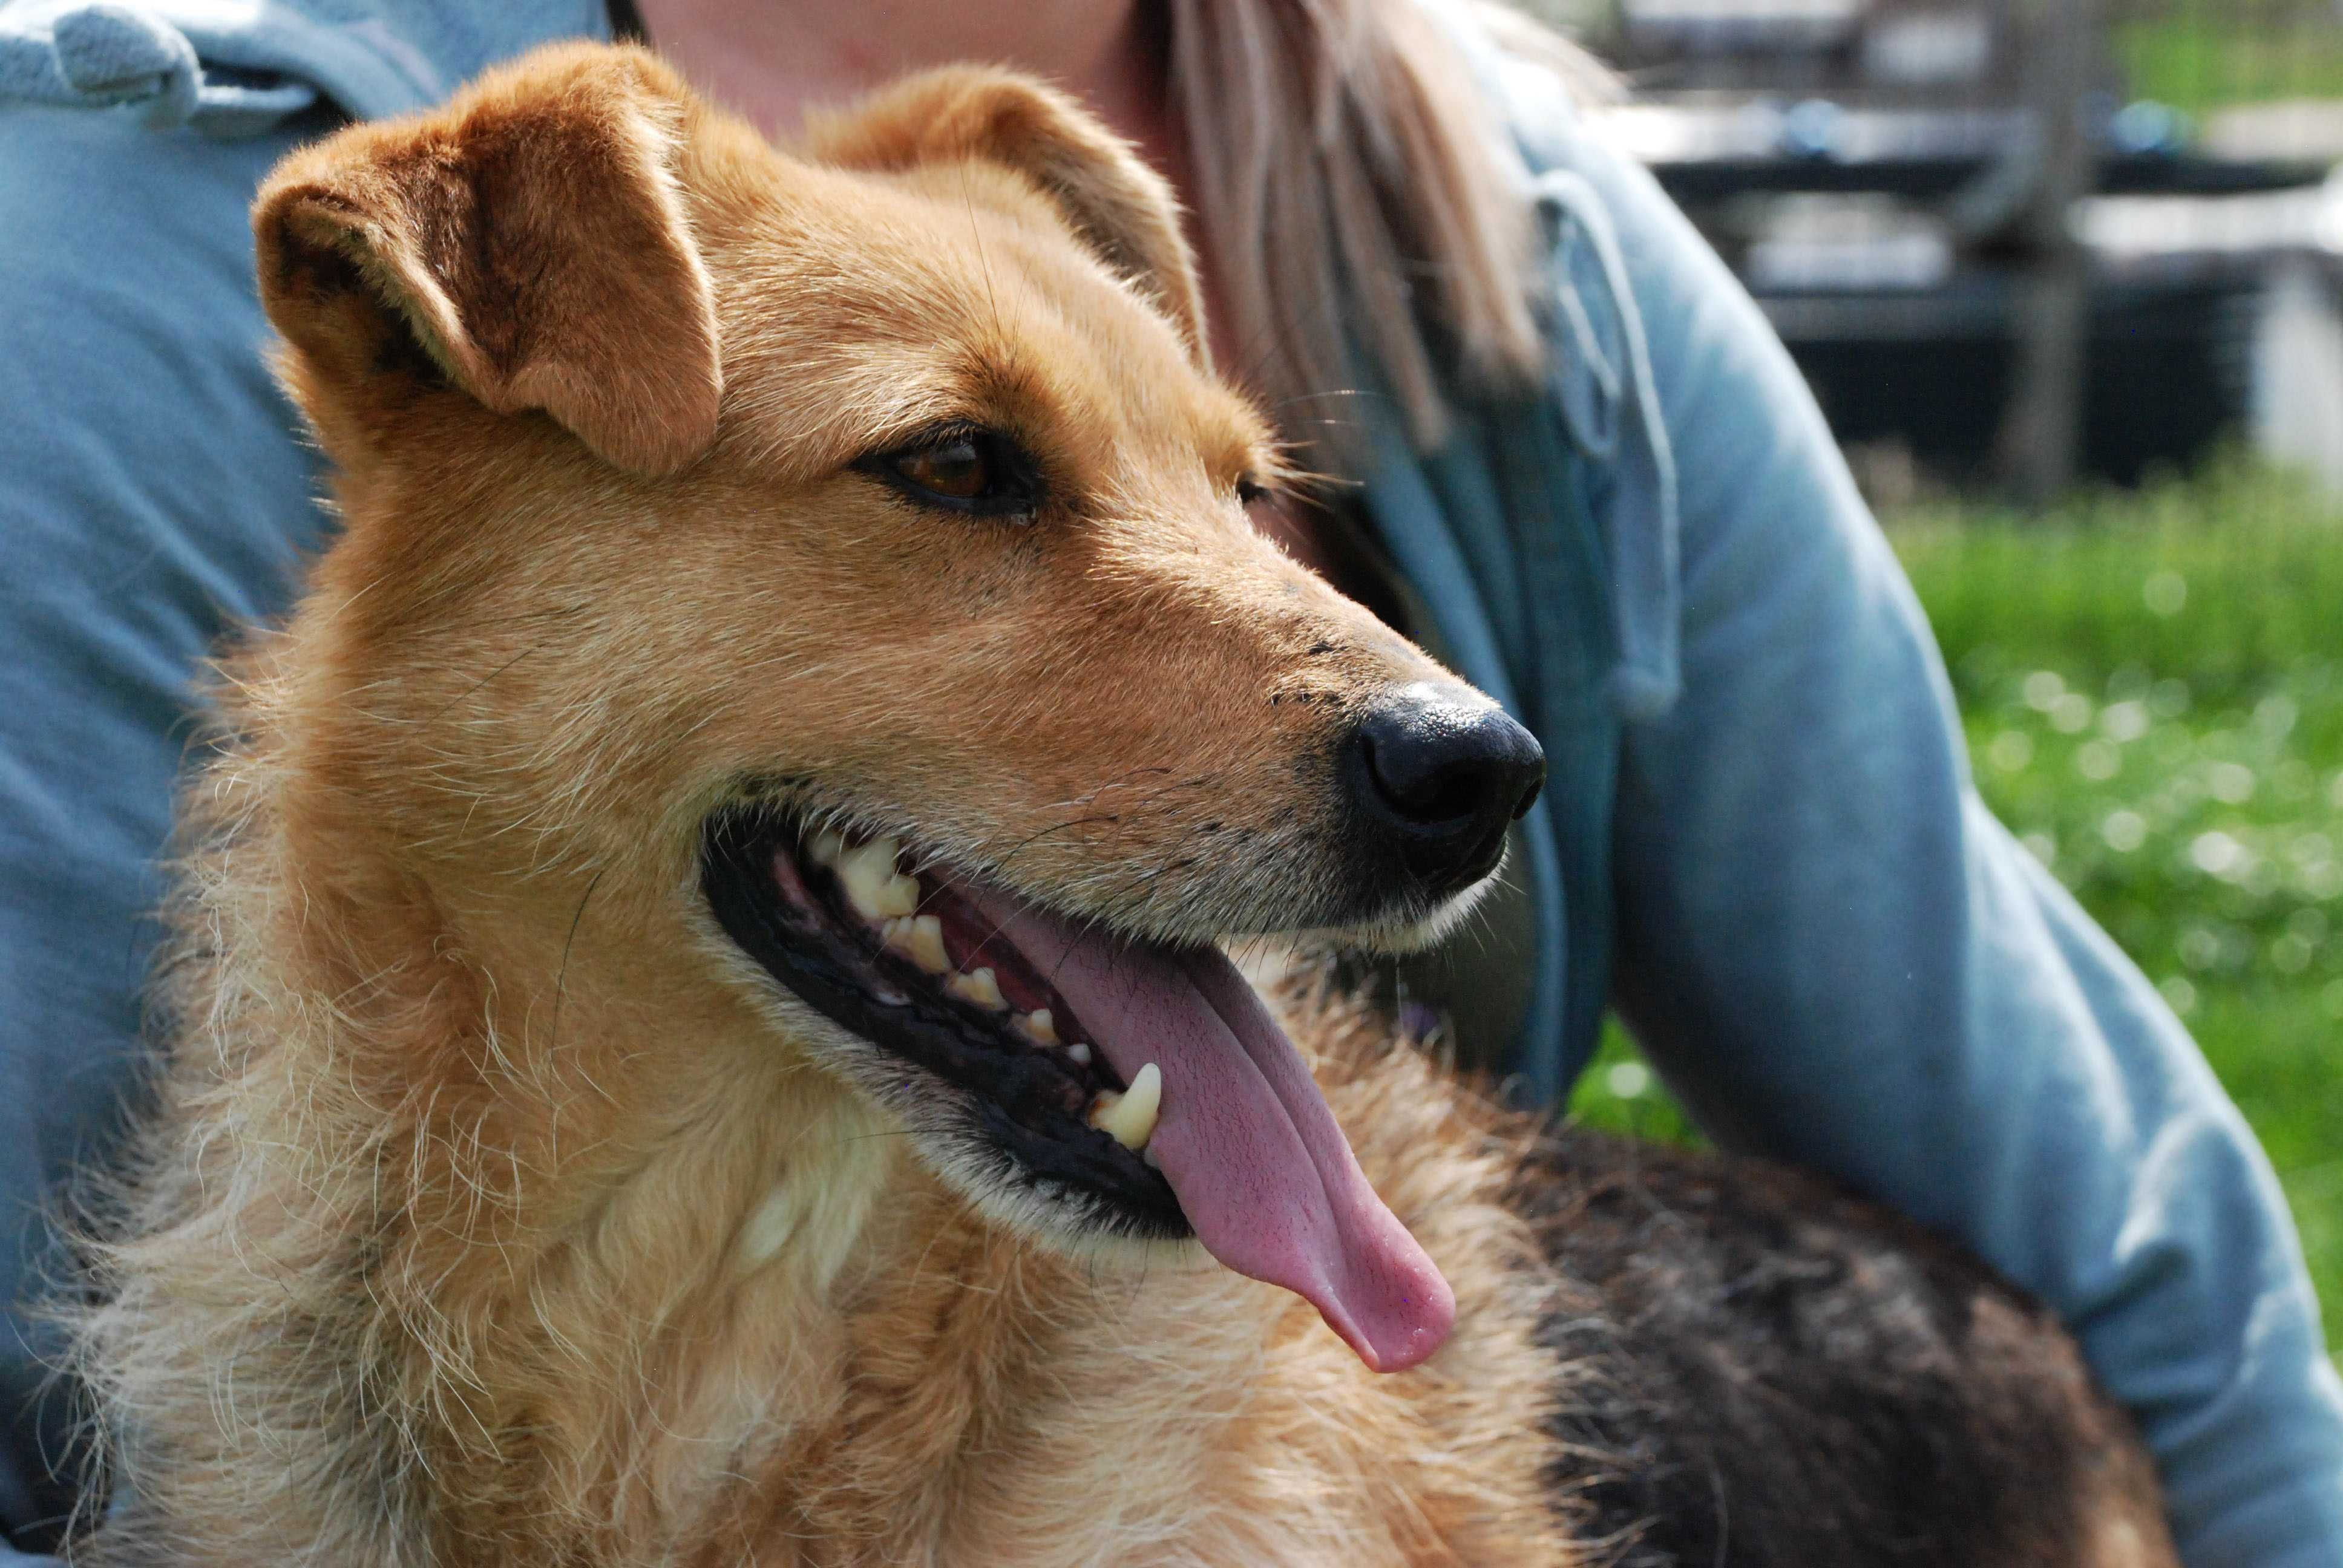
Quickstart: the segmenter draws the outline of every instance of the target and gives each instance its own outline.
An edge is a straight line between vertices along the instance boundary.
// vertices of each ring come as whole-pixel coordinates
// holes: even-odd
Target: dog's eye
[[[863,466],[919,501],[952,509],[995,515],[1030,515],[1040,502],[1040,485],[1032,464],[1010,440],[990,431],[956,431],[868,459]]]
[[[895,460],[896,472],[910,483],[953,500],[973,501],[991,488],[992,474],[985,455],[972,439],[963,439],[904,456]]]
[[[1235,485],[1235,496],[1241,505],[1249,508],[1257,503],[1270,499],[1272,493],[1270,489],[1259,482],[1250,474],[1239,476]]]

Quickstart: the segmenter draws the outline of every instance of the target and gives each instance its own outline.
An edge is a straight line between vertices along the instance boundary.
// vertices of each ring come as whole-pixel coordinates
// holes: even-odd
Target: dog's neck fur
[[[1540,1290],[1532,1245],[1495,1201],[1504,1164],[1496,1122],[1415,1056],[1383,1060],[1376,1031],[1344,1012],[1316,1020],[1322,1075],[1375,1181],[1477,1305],[1430,1368],[1378,1380],[1295,1299],[1202,1261],[1136,1271],[1051,1255],[980,1221],[928,1175],[881,1113],[776,1042],[750,1003],[729,997],[666,999],[655,1019],[618,1001],[631,910],[572,911],[591,871],[538,893],[567,919],[533,922],[433,890],[287,759],[262,722],[211,775],[196,816],[211,840],[190,863],[174,997],[182,1034],[163,1096],[174,1113],[120,1277],[168,1283],[169,1300],[134,1287],[111,1305],[109,1403],[139,1413],[129,1477],[146,1508],[200,1559],[262,1560],[316,1547],[327,1562],[1437,1563],[1565,1562],[1544,1484],[1547,1443],[1520,1422],[1519,1389],[1552,1381],[1529,1336]],[[1357,1420],[1340,1427],[1310,1415],[1313,1395],[1342,1382]],[[244,684],[247,719],[273,708],[265,674]],[[331,887],[297,881],[294,865],[333,866]],[[297,840],[329,830],[334,859]]]

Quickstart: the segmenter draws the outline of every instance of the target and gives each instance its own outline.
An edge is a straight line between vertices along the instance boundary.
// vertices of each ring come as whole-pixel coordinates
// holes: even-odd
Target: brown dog
[[[337,464],[345,528],[293,619],[229,664],[220,749],[195,792],[169,991],[176,1044],[143,1162],[124,1189],[82,1344],[130,1487],[83,1551],[105,1561],[364,1563],[1573,1564],[1602,1562],[2167,1563],[2147,1462],[2040,1312],[1925,1236],[1779,1172],[1534,1134],[1346,1001],[1289,987],[1282,1025],[1220,953],[1223,940],[1304,932],[1398,948],[1462,915],[1542,768],[1518,727],[1255,534],[1245,508],[1281,472],[1268,428],[1207,367],[1193,273],[1161,182],[1061,97],[994,72],[952,71],[906,83],[780,156],[639,51],[568,48],[538,54],[423,119],[353,128],[287,161],[256,207],[261,285],[292,386]]]

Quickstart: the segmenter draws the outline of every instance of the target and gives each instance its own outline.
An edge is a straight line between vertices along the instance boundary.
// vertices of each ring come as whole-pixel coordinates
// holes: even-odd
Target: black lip
[[[851,1032],[959,1092],[977,1131],[1033,1180],[1071,1183],[1111,1205],[1116,1228],[1146,1238],[1184,1239],[1193,1232],[1163,1176],[1084,1120],[1090,1091],[1049,1059],[943,1001],[929,983],[881,970],[882,958],[816,913],[780,898],[770,869],[776,853],[798,854],[800,835],[786,818],[768,808],[723,809],[709,819],[702,834],[701,883],[711,911],[729,937],[792,993]]]

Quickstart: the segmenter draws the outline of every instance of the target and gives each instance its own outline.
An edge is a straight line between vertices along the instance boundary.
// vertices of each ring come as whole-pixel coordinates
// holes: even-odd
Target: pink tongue
[[[1162,1076],[1161,1120],[1149,1144],[1201,1241],[1222,1264],[1304,1296],[1373,1371],[1402,1371],[1429,1357],[1447,1338],[1455,1314],[1453,1292],[1434,1264],[1371,1187],[1303,1061],[1248,982],[1219,950],[1121,943],[1090,933],[994,892],[968,889],[968,894],[1054,986],[1125,1081],[1151,1060]]]

